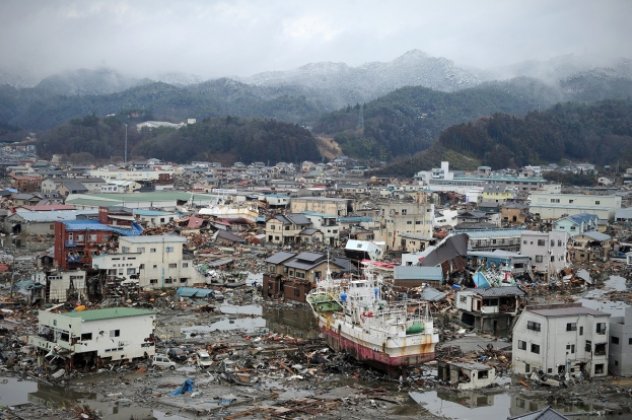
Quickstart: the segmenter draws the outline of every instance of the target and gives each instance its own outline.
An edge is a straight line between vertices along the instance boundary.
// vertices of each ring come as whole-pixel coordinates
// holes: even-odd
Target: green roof
[[[74,318],[80,318],[85,321],[93,321],[129,317],[150,315],[155,314],[154,310],[123,307],[116,307],[112,308],[107,308],[91,310],[69,312],[63,315]]]

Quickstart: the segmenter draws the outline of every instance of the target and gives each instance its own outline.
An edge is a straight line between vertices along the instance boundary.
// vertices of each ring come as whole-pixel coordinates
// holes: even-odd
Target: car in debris
[[[187,360],[188,356],[188,355],[182,348],[178,347],[171,347],[173,348],[169,348],[167,352],[167,356],[172,360],[179,362],[183,362]]]
[[[151,365],[157,367],[165,369],[167,368],[172,370],[176,369],[177,365],[174,361],[171,360],[168,356],[160,354],[155,354],[151,359]]]
[[[196,351],[196,362],[199,368],[205,369],[211,366],[213,362],[212,359],[207,351],[203,350],[200,350]]]
[[[217,301],[222,301],[224,300],[224,296],[222,292],[218,290],[213,290],[211,294],[212,299],[213,299]]]

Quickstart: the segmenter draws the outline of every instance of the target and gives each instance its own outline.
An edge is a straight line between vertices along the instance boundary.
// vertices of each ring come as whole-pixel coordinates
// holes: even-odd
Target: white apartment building
[[[87,365],[92,366],[96,364],[122,360],[130,360],[155,355],[155,347],[153,338],[155,318],[155,314],[152,310],[122,307],[110,308],[62,313],[56,313],[45,311],[39,311],[38,320],[38,333],[29,337],[29,344],[33,345],[42,353],[59,356],[68,359],[71,366]]]
[[[537,192],[532,194],[528,197],[530,202],[529,209],[530,213],[546,220],[551,219],[558,219],[566,216],[584,213],[596,214],[601,220],[612,220],[616,210],[621,208],[621,197],[612,195],[608,196],[577,194],[557,194]]]
[[[156,289],[185,286],[204,282],[204,278],[196,271],[192,260],[183,259],[183,246],[186,242],[186,238],[175,235],[156,235],[154,236],[131,236],[119,238],[119,247],[117,253],[97,255],[93,256],[92,264],[93,268],[106,271],[106,275],[129,279],[138,279],[140,288]]]
[[[391,202],[378,205],[380,210],[379,215],[375,218],[379,223],[379,228],[376,232],[375,240],[385,242],[387,250],[397,251],[401,250],[405,242],[401,234],[415,234],[418,239],[426,238],[429,242],[432,238],[433,233],[434,211],[434,204],[424,204],[413,202]]]
[[[538,273],[551,274],[558,273],[569,265],[567,254],[567,245],[570,238],[569,233],[562,231],[541,232],[537,231],[523,231],[521,234],[520,254],[530,258],[530,268],[532,272]]]
[[[319,230],[323,235],[323,242],[328,245],[337,247],[340,243],[340,227],[337,222],[337,217],[325,214],[313,212],[303,212],[304,216],[311,222],[313,228]]]
[[[512,369],[515,374],[528,374],[541,371],[551,375],[561,374],[575,376],[581,373],[587,377],[603,376],[607,375],[608,359],[608,332],[609,314],[584,307],[579,303],[567,304],[535,305],[526,307],[514,325],[512,347]]]

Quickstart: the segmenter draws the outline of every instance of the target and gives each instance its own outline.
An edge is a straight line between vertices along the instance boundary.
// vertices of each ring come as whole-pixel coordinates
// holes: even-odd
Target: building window
[[[596,333],[601,335],[605,335],[606,333],[606,323],[597,323],[596,326]]]
[[[585,352],[589,352],[588,353],[592,352],[592,342],[590,340],[586,340],[585,345]]]
[[[615,336],[611,336],[611,341],[610,339],[611,344],[613,344],[618,345],[619,343],[619,338]]]
[[[628,343],[630,345],[632,345],[632,338],[629,338]]]
[[[145,267],[145,265],[144,264],[140,264],[139,269],[144,269]]]
[[[118,329],[114,330],[111,330],[110,333],[110,337],[119,337],[120,335],[120,330]]]
[[[577,331],[577,326],[576,322],[571,322],[573,323],[567,323],[566,326],[566,331]]]
[[[538,240],[537,241],[537,245],[540,246],[545,246],[545,240],[541,239],[540,239]]]
[[[569,354],[574,354],[575,352],[575,345],[566,345],[566,352]]]
[[[600,205],[600,201],[595,201],[595,205]]]
[[[81,341],[85,341],[92,340],[92,333],[85,333],[81,334]]]
[[[157,284],[158,282],[158,280],[156,279],[150,279],[150,284]]]
[[[531,352],[537,354],[541,353],[540,352],[540,346],[536,344],[531,344]]]
[[[174,247],[172,246],[168,246],[165,248],[165,252],[167,253],[171,253],[174,252]]]
[[[165,278],[165,284],[172,284],[172,280],[171,278],[167,278],[166,280]]]
[[[537,322],[532,321],[528,321],[527,324],[527,328],[528,330],[537,331],[541,331],[541,324]]]
[[[131,275],[135,274],[136,271],[135,268],[127,268],[127,275]]]
[[[145,248],[143,247],[138,247],[137,250],[138,253],[142,253],[141,254],[145,252]]]
[[[188,268],[188,263],[184,262],[182,264],[182,268]]]
[[[535,262],[538,263],[542,263],[543,261],[543,256],[541,255],[536,255],[535,258]]]
[[[156,253],[157,251],[157,249],[155,248],[150,248],[150,253]]]
[[[169,263],[169,268],[177,268],[177,263]]]
[[[579,329],[579,334],[580,336],[583,335],[583,330],[584,330],[583,326],[580,326]]]
[[[125,246],[122,246],[121,249],[122,253],[129,253],[129,247]]]
[[[522,350],[526,350],[527,348],[527,343],[525,341],[519,340],[518,343],[518,349]]]
[[[604,372],[604,364],[596,364],[595,367],[595,374],[603,374]],[[598,203],[597,201],[596,203]]]

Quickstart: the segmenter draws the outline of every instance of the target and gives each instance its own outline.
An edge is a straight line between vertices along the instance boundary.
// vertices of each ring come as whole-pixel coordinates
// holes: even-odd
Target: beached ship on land
[[[336,351],[347,351],[358,360],[388,371],[403,367],[418,365],[435,359],[435,347],[440,339],[434,329],[433,322],[426,301],[390,300],[381,299],[388,286],[380,277],[375,276],[370,272],[365,272],[365,278],[358,280],[340,280],[332,279],[330,273],[305,298],[318,319],[320,329],[327,339],[329,346]]]

